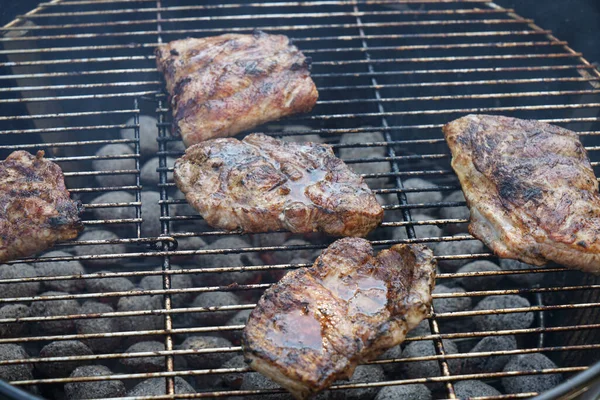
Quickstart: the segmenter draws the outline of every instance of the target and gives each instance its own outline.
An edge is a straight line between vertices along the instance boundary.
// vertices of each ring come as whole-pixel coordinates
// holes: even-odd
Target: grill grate
[[[184,152],[178,140],[170,136],[170,113],[154,63],[153,50],[157,44],[188,36],[203,36],[260,29],[288,35],[313,61],[312,75],[321,95],[314,112],[259,127],[265,133],[291,140],[319,140],[332,144],[337,154],[363,175],[386,209],[386,220],[369,238],[377,249],[397,243],[424,243],[433,247],[442,268],[436,283],[449,286],[486,277],[488,284],[467,290],[435,293],[436,308],[446,299],[478,302],[485,297],[519,295],[529,300],[529,307],[435,311],[427,332],[408,338],[406,343],[433,342],[436,354],[401,359],[385,357],[368,364],[389,366],[430,361],[439,363],[439,376],[412,378],[396,372],[379,381],[338,383],[329,390],[332,395],[369,388],[418,383],[436,384],[433,397],[455,399],[455,383],[476,378],[500,388],[503,376],[569,374],[585,370],[599,350],[598,280],[558,266],[518,270],[458,271],[458,266],[474,260],[498,261],[466,232],[465,200],[447,196],[461,188],[449,165],[450,157],[440,129],[445,122],[469,112],[487,112],[546,121],[579,131],[598,175],[600,73],[578,53],[529,20],[485,0],[339,1],[232,3],[154,0],[117,0],[49,1],[2,28],[0,59],[0,157],[18,149],[43,150],[64,169],[72,195],[86,203],[86,232],[95,228],[114,233],[57,245],[64,254],[13,261],[15,269],[30,263],[37,273],[27,277],[0,277],[0,285],[38,283],[48,290],[50,284],[125,278],[139,285],[134,289],[77,290],[70,294],[28,295],[0,299],[0,305],[67,299],[115,304],[118,299],[152,295],[161,298],[160,307],[107,312],[0,319],[0,324],[21,322],[29,332],[19,337],[0,337],[0,344],[20,343],[32,354],[51,341],[119,338],[120,346],[93,355],[0,360],[0,366],[51,363],[63,361],[110,364],[111,360],[158,356],[165,360],[158,372],[136,372],[116,366],[110,376],[48,378],[38,375],[10,382],[24,388],[38,387],[45,396],[66,382],[123,380],[128,388],[148,377],[166,377],[166,395],[151,398],[206,398],[284,393],[279,389],[219,387],[217,381],[249,370],[244,367],[185,367],[178,362],[186,355],[241,354],[237,339],[244,323],[224,323],[219,316],[253,308],[261,294],[287,270],[311,265],[316,254],[334,240],[320,235],[292,235],[283,233],[244,235],[211,229],[186,203],[172,181],[172,160]],[[535,371],[463,373],[455,360],[534,353],[546,353],[559,367]],[[142,316],[159,318],[160,324],[146,329],[108,333],[83,333],[73,330],[57,334],[36,330],[40,323],[104,318],[118,320]],[[476,329],[473,316],[533,313],[534,325],[513,329]],[[473,353],[468,351],[483,336],[516,336],[519,349]],[[179,347],[189,335],[221,335],[232,340],[232,346],[190,350]],[[51,261],[85,265],[85,273],[39,276],[40,267]],[[235,293],[236,304],[199,304],[177,300],[215,292]],[[164,341],[164,351],[124,353],[129,343],[141,340]],[[174,395],[174,377],[184,377],[195,383],[198,393]],[[159,159],[152,183],[144,183],[141,167],[153,155]],[[103,155],[96,154],[103,145],[127,145],[130,150]],[[147,289],[138,284],[144,277],[160,277],[163,286]],[[537,393],[529,392],[479,398],[493,399],[529,398]],[[193,279],[194,284],[181,288],[173,282],[182,277]],[[456,342],[458,354],[449,350],[446,339]],[[156,123],[145,124],[143,114],[156,118]],[[152,153],[143,150],[156,139]]]

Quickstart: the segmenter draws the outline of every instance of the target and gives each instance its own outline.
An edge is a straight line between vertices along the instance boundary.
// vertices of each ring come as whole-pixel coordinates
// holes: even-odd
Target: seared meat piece
[[[57,242],[76,238],[83,229],[83,225],[79,218],[79,214],[82,210],[79,202],[72,201],[65,186],[62,172],[59,166],[43,158],[44,152],[39,150],[35,157],[26,151],[15,151],[0,163],[0,263],[21,257],[33,255],[52,246]]]
[[[213,138],[231,136],[269,121],[293,114],[309,112],[317,101],[318,93],[309,73],[310,59],[306,57],[282,35],[272,35],[257,31],[251,35],[229,34],[199,39],[190,38],[171,42],[156,49],[156,58],[159,71],[164,74],[173,112],[173,132],[182,136],[184,143],[188,146]]]
[[[402,342],[407,332],[429,316],[435,275],[435,263],[431,250],[422,245],[396,245],[373,256],[373,249],[367,240],[356,238],[344,238],[335,242],[324,251],[310,268],[300,268],[285,275],[282,280],[266,291],[251,314],[244,330],[242,343],[246,360],[253,369],[269,377],[287,389],[298,399],[303,399],[330,386],[337,379],[350,378],[357,364],[382,354],[385,350]]]
[[[482,241],[500,257],[517,259],[530,264],[542,265],[549,261],[592,272],[600,272],[600,197],[598,193],[598,184],[585,149],[574,132],[537,121],[485,115],[468,115],[446,125],[443,130],[453,156],[452,165],[459,178],[471,213],[470,232]]]
[[[232,138],[211,140],[188,148],[185,155],[176,161],[174,172],[175,181],[187,200],[204,218],[211,226],[228,230],[242,229],[247,232],[265,232],[285,229],[296,232],[322,231],[337,236],[364,236],[377,226],[383,218],[383,210],[362,178],[352,172],[342,160],[336,158],[330,146],[322,144],[285,142],[260,134],[250,134],[242,141]]]

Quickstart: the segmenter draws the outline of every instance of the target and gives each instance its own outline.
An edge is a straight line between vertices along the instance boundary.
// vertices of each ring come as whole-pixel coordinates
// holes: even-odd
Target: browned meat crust
[[[83,229],[83,225],[79,218],[81,203],[70,200],[68,191],[65,186],[62,172],[59,166],[43,158],[45,152],[39,151],[35,157],[26,151],[15,151],[4,161],[0,162],[0,263],[21,257],[30,256],[50,247],[57,242],[76,238]]]
[[[380,223],[383,217],[383,210],[362,178],[351,171],[344,162],[335,156],[330,146],[321,144],[284,142],[261,134],[250,134],[242,141],[232,138],[211,140],[188,148],[185,155],[175,162],[174,176],[176,184],[185,195],[187,200],[204,218],[211,226],[228,230],[242,229],[247,232],[263,232],[285,230],[296,232],[307,232],[320,231],[339,236],[365,236]]]
[[[367,240],[356,238],[343,238],[326,248],[311,268],[303,268],[290,272],[279,282],[266,291],[251,314],[244,330],[242,341],[245,358],[252,368],[266,375],[290,391],[297,399],[303,399],[328,387],[336,380],[350,377],[358,363],[371,359],[403,341],[407,332],[430,314],[431,297],[435,276],[435,263],[431,250],[422,245],[396,245],[373,256],[373,249]]]
[[[501,257],[512,258],[536,265],[542,265],[549,261],[592,272],[600,271],[600,198],[598,194],[598,183],[585,150],[578,137],[574,132],[538,121],[486,115],[468,115],[444,126],[444,133],[453,155],[452,165],[460,180],[471,214],[470,232],[482,241]]]
[[[231,136],[269,121],[275,120],[292,114],[309,112],[317,101],[318,93],[309,73],[309,60],[294,46],[289,44],[289,39],[282,35],[272,35],[257,31],[252,35],[230,34],[199,39],[190,38],[171,42],[156,49],[157,69],[164,74],[173,112],[173,132],[181,135],[184,143],[188,146],[213,138]]]

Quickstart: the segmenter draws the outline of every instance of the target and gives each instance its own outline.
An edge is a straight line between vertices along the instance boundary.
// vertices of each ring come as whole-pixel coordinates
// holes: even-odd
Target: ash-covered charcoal
[[[194,287],[191,276],[188,274],[171,274],[170,277],[171,289],[185,289]],[[145,290],[163,290],[163,275],[150,275],[141,279],[139,286]],[[171,294],[172,303],[173,307],[178,308],[187,307],[194,298],[194,293],[180,293],[176,294]],[[172,265],[170,270],[180,270],[182,267]],[[155,271],[162,271],[161,267],[155,269]]]
[[[243,379],[245,374],[241,372],[234,372],[222,375],[222,381],[224,385],[231,389],[238,389],[241,387]],[[221,369],[247,368],[247,364],[244,360],[244,355],[236,355],[221,365]]]
[[[80,314],[81,308],[78,302],[73,299],[58,299],[56,300],[45,300],[32,302],[30,309],[32,316],[37,317],[60,316]],[[68,334],[73,332],[75,328],[75,324],[73,319],[63,319],[65,320],[45,321],[36,322],[39,330],[47,334],[54,335]],[[41,294],[41,296],[64,296],[69,294],[65,292],[49,291]]]
[[[188,237],[177,237],[178,245],[177,250],[200,250],[204,249],[207,245],[205,241],[201,237],[195,236]]]
[[[35,263],[36,275],[44,277],[69,276],[74,275],[82,275],[86,273],[84,268],[78,260],[72,261],[59,261],[39,262]],[[43,281],[43,286],[45,290],[52,290],[73,293],[79,293],[85,287],[85,283],[83,279],[75,278],[76,279],[58,280],[49,280]],[[52,251],[43,255],[41,259],[45,258],[68,257],[72,257],[72,254],[62,251]]]
[[[81,356],[88,356],[93,354],[92,350],[83,343],[77,340],[54,341],[42,348],[39,354],[40,358],[60,357]],[[40,362],[35,364],[36,369],[45,377],[54,378],[67,377],[79,366],[83,364],[90,364],[93,362],[89,360],[87,361],[76,361],[54,362]]]
[[[409,384],[411,385],[387,386],[382,388],[374,399],[376,400],[431,400],[432,396],[430,391],[424,384]]]
[[[127,394],[128,397],[141,397],[160,396],[166,394],[166,378],[152,378],[143,381],[131,389]],[[190,384],[181,377],[174,377],[174,384],[175,394],[192,394],[196,392]]]
[[[0,284],[0,298],[31,297],[38,294],[40,287],[40,282],[31,282],[21,283],[9,282],[11,283]],[[35,268],[28,264],[22,264],[8,265],[4,264],[0,266],[0,280],[9,279],[17,279],[28,278],[37,276]]]
[[[131,357],[118,359],[120,363],[127,368],[128,371],[139,372],[157,372],[163,370],[165,367],[165,356],[157,356],[155,357]],[[130,346],[125,352],[125,354],[129,353],[152,352],[164,351],[165,347],[163,343],[156,341],[143,341]]]
[[[234,352],[224,351],[201,354],[185,354],[184,356],[189,366],[194,369],[213,368],[217,368],[237,354]],[[224,338],[211,336],[189,336],[179,347],[180,350],[197,350],[206,349],[227,348],[232,346],[231,342]]]
[[[101,157],[131,155],[131,158],[93,159],[92,164],[94,171],[106,171],[131,170],[135,170],[135,158],[133,157],[134,151],[128,144],[107,144],[99,149],[95,155]],[[96,175],[96,180],[101,187],[118,187],[135,185],[136,180],[134,173],[128,174],[118,174],[113,173],[105,175]]]
[[[511,330],[528,328],[532,325],[535,315],[531,312],[523,312],[499,314],[494,314],[493,310],[516,308],[526,308],[531,306],[530,302],[525,298],[517,295],[496,295],[486,297],[478,303],[474,310],[478,311],[485,310],[492,310],[489,314],[473,316],[473,320],[478,330],[483,331]]]
[[[112,207],[92,208],[91,210],[95,218],[99,220],[103,220],[126,219],[135,218],[135,206],[120,206],[118,207]],[[90,204],[128,203],[132,203],[136,201],[135,196],[129,192],[123,191],[112,191],[101,194],[90,202]],[[120,225],[111,225],[111,229],[118,229]]]
[[[426,319],[422,321],[415,328],[408,332],[406,337],[409,338],[424,336],[432,334],[431,333],[430,325],[428,319]]]
[[[402,345],[397,345],[392,347],[385,351],[382,355],[377,358],[379,360],[385,360],[400,359],[402,355]],[[387,362],[389,363],[379,364],[382,368],[388,377],[392,379],[397,376],[401,365],[397,362]]]
[[[502,371],[506,364],[510,360],[510,355],[497,355],[472,358],[466,358],[462,360],[462,373],[468,374],[475,373],[489,373]],[[482,338],[470,351],[470,353],[491,352],[517,350],[517,343],[515,338],[512,334],[508,336],[490,336]]]
[[[558,385],[563,379],[561,374],[538,374],[534,375],[510,376],[502,377],[502,384],[506,392],[510,394],[515,393],[532,392],[536,392],[540,393],[548,390]],[[538,353],[528,354],[516,355],[511,358],[503,370],[504,372],[517,371],[539,371],[547,369],[553,369],[558,368],[556,364],[543,354]]]
[[[155,117],[144,115],[139,115],[139,131],[140,153],[141,157],[150,157],[156,155],[158,148],[158,144],[157,140],[158,134],[157,120]],[[125,128],[120,130],[120,136],[124,139],[135,139],[135,132],[134,128]],[[136,124],[135,123],[134,117],[130,117],[124,124],[132,126]]]
[[[249,237],[253,247],[263,247],[280,246],[284,244],[290,237],[290,233],[286,232],[271,232],[269,233],[265,233],[251,234]]]
[[[466,289],[472,291],[479,290],[492,289],[496,287],[503,277],[488,275],[478,276],[473,276],[456,278],[459,284]],[[476,261],[466,264],[457,271],[459,273],[481,273],[498,272],[502,270],[498,265],[486,260],[476,260]]]
[[[140,170],[140,177],[142,184],[143,184],[149,187],[155,187],[159,184],[160,180],[160,173],[156,171],[159,167],[159,157],[153,157],[144,163],[144,164]],[[175,161],[175,159],[171,157],[166,157],[166,167],[173,168]],[[173,180],[172,176],[172,172],[167,172],[167,182],[171,182]]]
[[[468,239],[466,240],[457,240],[440,242],[432,246],[436,256],[452,256],[476,254],[485,253],[485,247],[481,241],[474,239]],[[459,268],[473,261],[472,259],[466,258],[459,259],[448,260],[444,259],[438,259],[438,265],[443,271],[454,272]],[[464,236],[463,234],[455,235],[456,236]]]
[[[117,319],[120,331],[132,331],[159,330],[164,328],[164,316],[160,315],[142,315],[136,316],[121,317]],[[117,311],[146,311],[163,309],[162,296],[152,296],[144,295],[140,296],[123,297],[119,299],[117,306]],[[141,340],[148,340],[148,336],[134,336],[127,339],[137,342]]]
[[[76,255],[81,256],[96,255],[119,254],[126,253],[126,248],[124,244],[120,243],[113,243],[109,244],[94,244],[78,245],[74,247]],[[95,229],[93,230],[86,230],[78,239],[78,241],[97,241],[101,240],[116,241],[119,239],[118,235],[110,231],[101,229]],[[118,258],[103,258],[101,259],[87,259],[81,260],[85,265],[99,267],[118,264],[122,263],[122,259]]]
[[[339,383],[345,384],[346,383],[370,383],[383,381],[385,378],[383,369],[378,365],[358,365],[355,370],[350,380],[347,382],[340,381]],[[378,393],[380,389],[379,387],[368,387],[364,388],[359,388],[339,390],[332,391],[330,395],[331,400],[364,400],[373,399]]]
[[[415,233],[418,238],[434,238],[442,236],[442,229],[435,225],[413,225]],[[398,240],[407,239],[408,237],[405,226],[394,228],[393,239]],[[418,214],[412,214],[411,217],[413,221],[427,221],[434,219],[430,216],[425,214]]]
[[[451,219],[470,220],[470,212],[466,204],[461,206],[451,206],[441,207],[439,211],[441,218],[446,219]],[[468,222],[464,223],[453,223],[444,225],[444,230],[450,234],[463,233],[468,233]],[[465,198],[463,192],[459,190],[460,191],[455,191],[443,198],[442,202],[446,203],[465,202]]]
[[[78,334],[92,334],[113,333],[118,331],[118,326],[116,318],[91,318],[87,319],[79,319],[75,321],[76,329]],[[107,353],[112,351],[119,347],[122,338],[116,337],[106,337],[104,338],[91,338],[82,340],[96,353]],[[94,301],[86,301],[81,308],[81,314],[98,314],[111,313],[115,311],[110,305]]]
[[[94,399],[105,399],[113,397],[121,397],[125,395],[126,391],[124,383],[119,380],[105,380],[101,381],[75,382],[68,383],[64,385],[65,396],[67,400]],[[80,366],[72,372],[70,378],[83,377],[91,377],[113,375],[112,371],[106,367],[101,365]]]
[[[377,175],[377,177],[373,177],[365,176],[364,178],[365,180],[371,188],[380,188],[384,187],[388,184],[390,177],[383,174],[389,174],[391,171],[389,162],[368,162],[352,163],[348,164],[351,170],[358,174],[362,176],[367,175]]]
[[[30,317],[30,309],[27,305],[21,304],[8,304],[0,308],[0,319],[17,318]],[[17,337],[23,334],[29,324],[24,322],[16,322],[12,323],[0,323],[0,338],[4,338]]]
[[[0,365],[0,379],[8,382],[13,381],[33,379],[32,371],[34,366],[28,362],[23,364],[14,364]],[[17,360],[30,358],[26,351],[20,345],[12,344],[0,344],[0,361],[7,360]]]
[[[162,233],[161,228],[161,223],[160,219],[161,215],[161,207],[159,203],[160,199],[160,193],[156,191],[143,190],[141,194],[142,204],[142,217],[143,221],[141,227],[141,234],[145,237],[157,237]],[[173,207],[170,211],[170,216],[176,216],[176,211]]]
[[[229,320],[226,324],[227,326],[236,325],[245,325],[247,321],[252,310],[246,309],[248,310],[240,310],[234,315]],[[239,330],[225,331],[221,333],[234,344],[239,345],[242,335],[242,329]]]
[[[264,265],[256,252],[242,252],[240,253],[210,254],[199,255],[194,257],[197,266],[203,268],[234,267]],[[217,272],[213,273],[199,274],[197,276],[201,282],[195,282],[196,285],[205,284],[212,286],[227,286],[233,283],[242,284],[256,283],[255,281],[257,276],[255,272]],[[205,248],[217,250],[222,249],[238,249],[251,247],[250,244],[240,237],[234,236],[229,236],[216,240]]]
[[[293,238],[286,241],[282,246],[291,247],[300,247],[296,249],[283,251],[281,250],[277,250],[269,253],[268,257],[269,264],[287,264],[293,259],[299,259],[306,260],[303,262],[312,263],[317,258],[321,251],[321,249],[307,248],[302,248],[306,246],[310,246],[310,243],[302,239]]]
[[[409,191],[405,192],[408,203],[412,205],[420,204],[435,203],[441,202],[443,197],[442,192],[435,190],[429,190],[438,186],[438,185],[420,178],[411,178],[404,181],[403,184],[404,188],[409,189],[428,189],[428,190],[418,191]],[[425,208],[419,209],[419,213],[434,215],[437,213],[437,208]]]
[[[411,379],[440,376],[441,372],[438,359],[429,361],[415,361],[403,362],[400,367],[403,374],[406,378]],[[406,359],[418,357],[423,357],[434,356],[437,354],[433,342],[429,340],[410,342],[403,351],[402,358]],[[460,359],[449,359],[447,361],[451,374],[456,374],[460,373]],[[455,354],[459,352],[454,342],[447,340],[443,340],[443,344],[446,354]],[[432,389],[442,388],[442,383],[433,383],[429,385]]]
[[[269,390],[278,389],[282,390],[282,393],[264,394],[260,395],[261,399],[274,400],[293,400],[292,395],[275,382],[274,382],[258,372],[249,372],[244,374],[240,390]]]
[[[436,313],[448,313],[468,310],[471,309],[472,301],[470,297],[464,296],[460,296],[458,297],[434,298],[433,305]],[[449,287],[442,285],[436,285],[433,291],[433,294],[462,294],[466,293],[465,290],[459,287]]]
[[[371,146],[369,147],[360,146],[356,147],[339,147],[339,157],[345,160],[352,159],[364,159],[385,157],[387,150],[385,146]],[[351,133],[343,134],[340,138],[340,144],[344,145],[351,144],[357,144],[361,145],[365,143],[380,142],[385,142],[384,135],[380,132],[361,132],[357,133]],[[383,174],[391,172],[390,163],[386,161],[380,161],[378,162],[361,162],[348,164],[353,171],[359,174]],[[386,176],[374,178],[365,178],[370,187],[375,188],[383,187],[388,183],[390,178]]]
[[[542,283],[545,277],[545,273],[528,273],[526,274],[517,274],[507,275],[507,278],[511,280],[517,284],[521,286],[526,285],[530,287],[538,285]],[[545,267],[534,266],[530,264],[524,263],[517,260],[509,259],[500,259],[500,269],[507,271],[516,271],[523,270],[540,269]]]
[[[231,306],[240,304],[240,298],[231,292],[205,292],[198,295],[191,304],[191,307],[202,307],[206,308],[211,307],[216,307]],[[224,310],[222,311],[214,311],[196,312],[189,314],[190,319],[192,320],[195,326],[214,326],[223,325],[238,311],[234,310]]]
[[[465,381],[459,381],[454,384],[455,393],[458,399],[467,399],[479,397],[484,397],[501,396],[502,393],[493,387],[483,382],[475,380],[467,380]]]
[[[103,277],[99,278],[89,278],[84,281],[88,292],[91,293],[98,293],[107,294],[117,292],[125,292],[134,290],[135,286],[127,277]],[[99,296],[98,301],[111,304],[116,305],[120,298],[116,296]],[[98,274],[110,273],[110,271],[97,271]]]
[[[359,158],[382,157],[386,155],[386,146],[373,146],[365,147],[363,143],[385,142],[384,135],[380,132],[359,132],[355,133],[347,133],[340,136],[340,144],[346,145],[351,144],[357,144],[362,146],[354,147],[339,147],[339,153],[342,158]]]
[[[321,143],[325,143],[324,139],[322,138],[317,134],[309,134],[305,135],[298,135],[282,136],[281,139],[282,140],[286,142],[293,142],[300,143],[304,142]],[[306,129],[309,130],[311,129]]]

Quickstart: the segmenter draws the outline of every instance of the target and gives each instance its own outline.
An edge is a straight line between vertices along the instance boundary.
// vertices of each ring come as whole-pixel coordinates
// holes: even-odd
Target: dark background
[[[523,17],[533,18],[540,27],[552,30],[558,39],[568,41],[573,49],[582,53],[591,62],[600,63],[600,0],[496,0],[497,4],[507,8],[512,8]],[[36,7],[41,0],[0,0],[0,27],[9,22],[17,15],[25,13]]]

